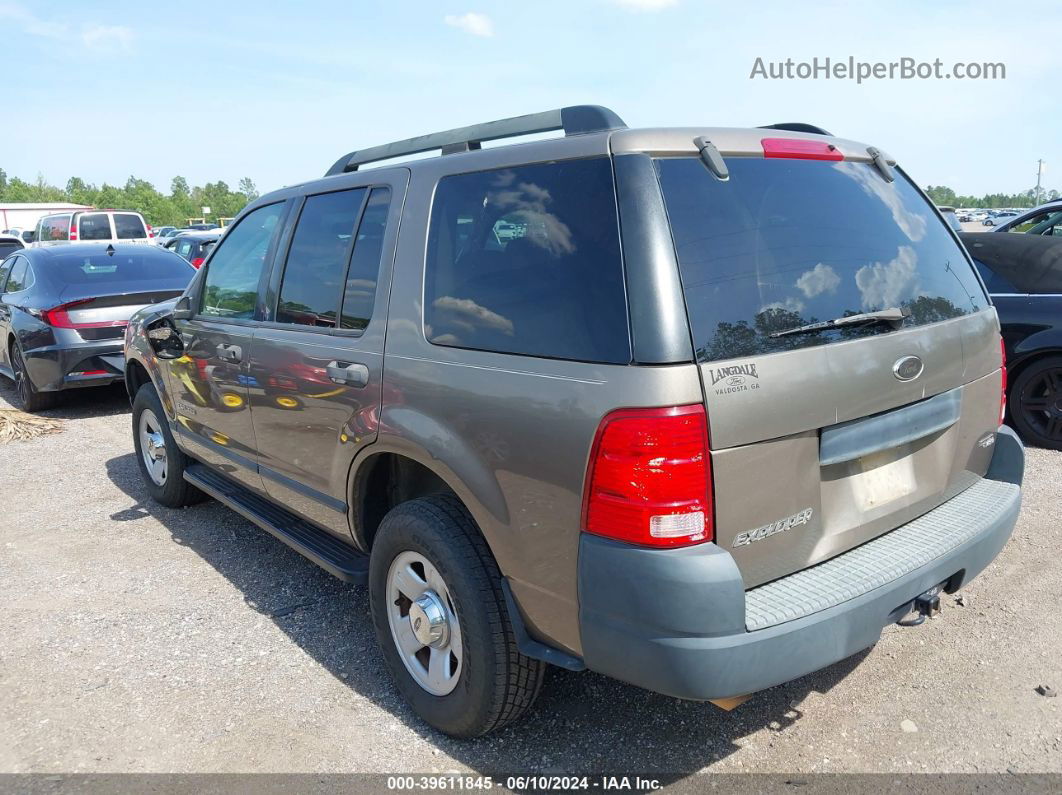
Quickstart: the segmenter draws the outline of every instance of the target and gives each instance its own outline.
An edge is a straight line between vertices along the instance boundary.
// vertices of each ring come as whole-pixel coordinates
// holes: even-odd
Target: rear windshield
[[[163,282],[172,281],[177,286],[184,286],[196,272],[186,261],[167,252],[159,251],[151,251],[144,253],[116,253],[112,255],[104,253],[88,255],[61,255],[48,258],[45,269],[57,284],[100,285],[112,285],[121,282],[135,282],[140,281]]]
[[[146,229],[142,220],[138,215],[126,213],[115,213],[113,217],[116,234],[116,238],[120,240],[127,239],[138,239],[147,237]]]
[[[0,260],[17,250],[20,250],[25,247],[14,241],[0,240]]]
[[[81,215],[79,218],[79,225],[80,237],[81,241],[107,240],[111,239],[111,230],[109,218],[104,212],[95,214]]]
[[[698,158],[658,159],[657,165],[679,260],[685,296],[700,362],[788,350],[879,333],[882,327],[856,327],[777,337],[771,334],[815,322],[897,307],[911,310],[905,325],[916,326],[965,315],[987,306],[987,299],[966,257],[934,210],[897,169],[895,182],[887,183],[872,165],[852,162],[827,163],[792,159],[728,158],[730,177],[726,183],[715,178]]]

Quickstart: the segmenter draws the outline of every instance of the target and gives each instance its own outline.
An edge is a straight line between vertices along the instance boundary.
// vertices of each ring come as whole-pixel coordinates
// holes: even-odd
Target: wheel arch
[[[508,523],[508,512],[504,498],[495,478],[463,443],[451,436],[445,450],[438,455],[429,454],[427,446],[402,436],[385,434],[354,460],[348,476],[349,512],[350,524],[356,543],[367,552],[371,547],[373,537],[388,509],[401,502],[430,494],[449,493],[456,497],[468,511],[497,559],[495,544],[489,529],[496,522]]]

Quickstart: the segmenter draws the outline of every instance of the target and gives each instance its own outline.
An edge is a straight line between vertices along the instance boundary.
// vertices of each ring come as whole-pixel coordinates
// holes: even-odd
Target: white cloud
[[[911,246],[900,246],[896,257],[888,263],[875,263],[862,267],[856,272],[855,280],[861,294],[863,310],[872,311],[900,306],[902,301],[914,298],[919,294],[919,282],[916,268],[917,254]]]
[[[840,284],[840,278],[833,268],[822,263],[818,263],[814,268],[803,273],[796,281],[796,285],[804,294],[809,299],[826,292],[834,293]]]
[[[616,4],[625,8],[636,11],[640,11],[653,12],[676,6],[679,0],[611,0]]]
[[[494,35],[493,23],[487,15],[475,12],[469,12],[462,15],[448,15],[444,17],[444,23],[473,35],[484,37],[490,37]]]
[[[798,298],[790,296],[783,301],[777,301],[769,303],[761,307],[760,312],[766,312],[770,310],[782,310],[794,313],[798,315],[804,311],[805,303]]]
[[[85,28],[81,34],[81,38],[86,47],[97,52],[125,51],[129,49],[134,35],[130,28],[123,26],[92,25]]]
[[[80,40],[86,49],[97,52],[129,51],[135,32],[129,27],[93,24],[84,26],[79,34],[74,33],[69,25],[54,18],[47,19],[37,16],[19,4],[0,2],[0,22],[8,21],[19,27],[22,32],[28,35],[68,42]]]

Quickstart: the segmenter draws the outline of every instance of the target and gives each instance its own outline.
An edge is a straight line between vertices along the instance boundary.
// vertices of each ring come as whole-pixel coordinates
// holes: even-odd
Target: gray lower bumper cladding
[[[581,542],[579,567],[580,617],[584,660],[589,669],[671,696],[696,700],[719,699],[751,693],[816,671],[874,645],[884,627],[900,618],[919,594],[944,582],[952,590],[971,580],[995,558],[1011,534],[1019,513],[1024,462],[1023,447],[1014,433],[1004,426],[998,433],[993,463],[985,478],[931,512],[872,541],[818,565],[746,592],[736,564],[728,553],[713,544],[670,550],[648,550],[584,534]]]

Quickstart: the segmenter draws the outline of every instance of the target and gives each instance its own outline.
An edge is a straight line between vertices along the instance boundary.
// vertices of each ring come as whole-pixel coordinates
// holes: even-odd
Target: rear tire
[[[15,385],[16,406],[24,412],[33,413],[51,408],[57,403],[57,392],[42,392],[38,391],[26,368],[21,349],[17,341],[12,340],[9,349],[9,361],[11,362]]]
[[[402,503],[386,514],[375,537],[371,553],[369,582],[371,612],[384,659],[401,694],[423,720],[446,734],[461,738],[481,736],[521,717],[532,704],[541,686],[545,664],[519,653],[501,588],[501,575],[483,537],[463,505],[453,496],[437,495]],[[449,642],[417,647],[421,642],[411,631],[418,613],[410,611],[416,594],[404,595],[411,586],[419,591],[429,609],[434,595],[439,597],[435,609],[449,620],[445,633]],[[444,675],[431,680],[431,663],[440,652],[446,653]],[[414,574],[399,591],[400,571],[408,571],[411,562]]]
[[[171,432],[160,400],[152,383],[148,382],[140,386],[134,398],[132,409],[132,427],[137,462],[147,490],[154,501],[166,507],[175,508],[184,507],[204,500],[207,496],[183,479],[184,470],[191,461],[177,446]]]
[[[1062,356],[1049,356],[1034,361],[1022,369],[1009,390],[1008,399],[1008,412],[1012,422],[1024,439],[1037,446],[1062,451]]]

